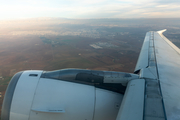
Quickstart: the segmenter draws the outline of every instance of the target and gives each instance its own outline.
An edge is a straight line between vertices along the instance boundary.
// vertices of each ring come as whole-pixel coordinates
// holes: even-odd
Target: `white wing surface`
[[[134,73],[139,73],[139,80],[145,80],[145,88],[141,82],[141,84],[135,83],[131,85],[128,84],[123,101],[116,120],[180,120],[180,49],[178,48],[162,34],[165,30],[161,31],[153,31],[147,32],[145,38],[139,57]],[[140,102],[140,98],[144,97],[143,101]],[[143,95],[140,90],[144,92]],[[137,112],[142,111],[143,108],[143,112]],[[134,89],[131,88],[134,87]]]
[[[161,120],[165,119],[170,120],[179,120],[180,118],[180,50],[170,41],[162,34],[165,30],[161,30],[163,31],[158,31],[156,32],[152,31],[147,33],[146,36],[141,53],[141,54],[145,56],[140,56],[136,67],[135,72],[140,71],[140,77],[146,79],[145,99],[144,100],[145,104],[144,109],[144,119]],[[148,63],[145,62],[148,61]],[[145,48],[143,47],[146,46]],[[147,51],[148,48],[148,52]],[[147,56],[148,53],[148,57]]]
[[[180,120],[180,50],[171,42],[165,37],[162,35],[162,31],[158,31],[160,32],[154,32],[154,37],[155,49],[157,65],[158,77],[160,84],[162,95],[164,103],[165,112],[168,120]]]

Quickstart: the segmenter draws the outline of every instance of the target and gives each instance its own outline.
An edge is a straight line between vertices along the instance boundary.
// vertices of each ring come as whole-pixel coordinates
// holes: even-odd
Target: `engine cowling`
[[[50,77],[46,77],[48,74],[42,71],[25,71],[16,74],[12,79],[7,89],[3,104],[2,111],[2,115],[1,119],[4,120],[115,120],[120,106],[123,98],[123,94],[116,92],[107,89],[107,85],[109,89],[110,87],[106,83],[104,88],[102,83],[94,82],[96,77],[90,82],[76,81],[76,79],[72,80],[67,80],[62,78]],[[61,75],[55,72],[49,74],[53,75],[58,74],[59,77]],[[89,80],[92,76],[89,78],[83,78]],[[97,81],[101,79],[97,78]]]

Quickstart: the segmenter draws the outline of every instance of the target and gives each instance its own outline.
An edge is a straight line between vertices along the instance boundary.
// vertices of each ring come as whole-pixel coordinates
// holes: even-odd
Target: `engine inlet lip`
[[[13,97],[16,86],[19,79],[23,72],[19,72],[15,74],[11,80],[6,90],[5,96],[3,102],[2,110],[1,115],[1,120],[9,120],[10,114],[10,110]]]

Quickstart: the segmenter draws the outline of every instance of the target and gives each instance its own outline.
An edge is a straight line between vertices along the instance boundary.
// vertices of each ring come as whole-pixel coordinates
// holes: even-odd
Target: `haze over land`
[[[52,70],[65,68],[70,67],[89,69],[111,70],[133,72],[146,32],[151,30],[158,31],[156,30],[168,29],[168,31],[164,33],[166,37],[173,41],[175,44],[179,45],[180,29],[180,19],[73,19],[51,18],[36,18],[32,19],[21,20],[7,21],[0,21],[0,55],[1,63],[0,76],[4,78],[10,77],[15,73],[22,70],[36,69],[43,70]],[[7,82],[3,83],[7,85]]]
[[[156,31],[164,29],[168,29],[164,34],[165,36],[179,47],[180,47],[180,19],[133,19],[74,19],[52,18],[33,18],[35,19],[14,20],[4,21],[0,21],[0,68],[0,92],[4,95],[5,90],[11,78],[16,72],[26,70],[47,70],[47,71],[66,68],[80,68],[84,69],[105,70],[128,72],[133,72],[135,66],[137,61],[146,32],[151,31]],[[3,102],[1,97],[0,102]]]

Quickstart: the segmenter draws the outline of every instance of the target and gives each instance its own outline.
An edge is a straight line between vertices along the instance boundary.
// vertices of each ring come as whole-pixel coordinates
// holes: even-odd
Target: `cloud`
[[[176,4],[180,3],[180,1],[178,0],[157,0],[155,1],[159,4]]]
[[[166,8],[170,5],[159,5],[157,6],[155,7]]]
[[[141,0],[112,0],[114,1],[108,0],[65,0],[67,1],[61,0],[26,0],[28,1],[20,0],[7,0],[0,3],[0,14],[1,14],[0,18],[14,18],[41,17],[55,17],[76,18],[117,18],[115,17],[122,18],[127,18],[154,17],[178,17],[177,14],[180,14],[180,4],[179,6],[180,1],[178,0]]]

